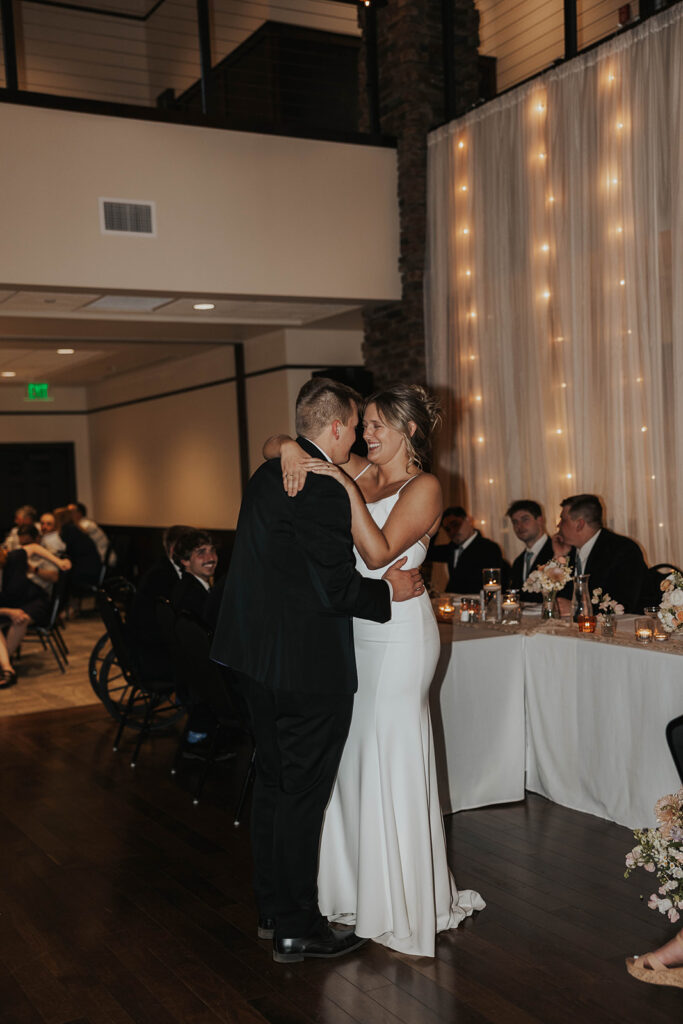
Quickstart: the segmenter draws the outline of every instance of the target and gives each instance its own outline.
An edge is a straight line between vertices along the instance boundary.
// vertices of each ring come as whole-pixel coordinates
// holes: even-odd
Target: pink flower
[[[673,908],[668,911],[668,917],[671,922],[677,922],[681,916],[676,909]]]
[[[649,862],[643,865],[645,870],[651,873],[655,871],[655,865],[653,862]]]

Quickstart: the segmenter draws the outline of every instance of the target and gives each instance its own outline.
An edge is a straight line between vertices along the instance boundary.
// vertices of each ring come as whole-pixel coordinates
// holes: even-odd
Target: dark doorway
[[[29,443],[0,444],[0,525],[5,533],[13,524],[15,511],[20,505],[29,504],[36,508],[39,515],[43,512],[74,500],[76,495],[75,455],[73,442],[33,444]]]

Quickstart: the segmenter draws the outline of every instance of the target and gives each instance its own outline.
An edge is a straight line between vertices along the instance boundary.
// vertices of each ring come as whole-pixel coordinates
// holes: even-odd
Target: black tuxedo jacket
[[[523,581],[524,557],[526,549],[524,549],[513,561],[510,573],[509,586],[520,591],[521,599],[526,602],[536,602],[540,603],[542,599],[542,595],[538,593],[528,592],[523,590]],[[533,561],[530,567],[529,573],[535,570],[538,566],[543,565],[553,558],[553,548],[551,539],[548,537],[537,556]]]
[[[146,679],[158,679],[169,678],[172,670],[172,662],[157,622],[156,613],[157,601],[159,597],[170,598],[173,589],[179,581],[178,575],[168,557],[160,559],[149,568],[140,579],[127,620],[131,640],[136,651],[141,674]]]
[[[302,491],[291,499],[283,490],[281,463],[275,459],[262,464],[247,484],[238,522],[236,537],[212,648],[212,659],[277,690],[339,694],[356,692],[357,682],[351,616],[382,622],[391,618],[390,590],[385,581],[364,578],[356,571],[351,538],[351,513],[347,493],[334,479],[309,473]],[[309,455],[319,456],[318,448],[300,437],[297,441]]]
[[[453,542],[443,545],[430,545],[427,556],[428,561],[448,563],[450,569],[447,589],[448,593],[479,593],[482,588],[482,569],[487,568],[502,568],[502,584],[506,585],[509,566],[503,557],[500,547],[493,541],[478,534],[475,538],[460,554],[457,565],[453,568],[456,546]]]
[[[170,598],[171,603],[176,612],[185,611],[190,613],[194,618],[210,628],[207,619],[206,610],[210,593],[191,572],[183,572],[181,579],[177,581],[172,590]]]
[[[647,567],[640,549],[634,541],[627,537],[615,533],[603,527],[581,571],[590,575],[589,586],[591,592],[597,587],[601,587],[604,594],[608,594],[616,601],[622,604],[627,613],[634,613],[642,610],[641,595],[646,583],[647,575]],[[576,565],[576,549],[572,549],[570,556],[570,564]],[[572,598],[571,584],[562,593]]]

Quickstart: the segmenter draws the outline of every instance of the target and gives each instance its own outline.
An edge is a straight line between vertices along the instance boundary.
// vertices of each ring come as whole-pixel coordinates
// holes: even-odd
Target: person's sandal
[[[17,676],[15,671],[10,669],[11,670],[4,670],[0,671],[0,689],[6,689],[16,684],[17,680]]]
[[[648,953],[641,956],[627,958],[625,962],[628,973],[637,980],[656,985],[679,987],[683,988],[683,966],[673,967],[668,967],[653,953]],[[676,937],[683,950],[683,936],[679,932]]]

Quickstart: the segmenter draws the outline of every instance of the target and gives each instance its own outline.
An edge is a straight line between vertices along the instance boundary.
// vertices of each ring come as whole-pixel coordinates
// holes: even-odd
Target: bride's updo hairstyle
[[[398,431],[403,435],[408,455],[408,465],[413,464],[421,469],[429,459],[431,448],[431,435],[441,421],[441,412],[438,402],[422,386],[413,384],[396,384],[376,392],[366,399],[363,406],[363,415],[370,404],[374,404],[382,420],[389,426]],[[415,431],[411,434],[410,423],[415,423]]]

